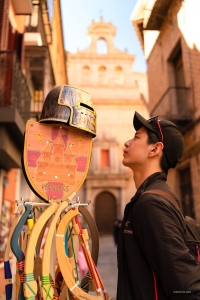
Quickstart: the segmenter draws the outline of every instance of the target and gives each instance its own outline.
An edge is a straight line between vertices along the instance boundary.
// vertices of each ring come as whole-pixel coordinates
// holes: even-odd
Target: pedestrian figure
[[[118,219],[114,222],[113,234],[114,236],[114,242],[117,247],[118,241],[118,239],[121,226],[122,221]]]
[[[123,155],[123,165],[130,168],[133,172],[133,177],[137,191],[131,201],[126,205],[118,242],[118,277],[117,300],[185,300],[200,299],[200,266],[197,261],[198,257],[193,256],[186,243],[186,232],[184,219],[180,212],[172,202],[168,200],[162,195],[150,193],[143,194],[145,191],[158,190],[169,193],[176,199],[176,197],[166,182],[167,178],[168,170],[175,167],[179,161],[183,153],[184,146],[183,137],[178,127],[172,122],[165,120],[158,120],[157,116],[146,120],[139,113],[135,112],[133,123],[136,132],[133,138],[124,143],[125,147]]]

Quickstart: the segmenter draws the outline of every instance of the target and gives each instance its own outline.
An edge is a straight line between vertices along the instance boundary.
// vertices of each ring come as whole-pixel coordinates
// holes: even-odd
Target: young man
[[[160,122],[156,116],[146,121],[139,113],[135,112],[133,123],[136,131],[135,136],[130,140],[125,143],[123,164],[128,167],[133,171],[133,176],[137,190],[136,194],[126,206],[118,243],[118,277],[117,300],[137,300],[196,299],[200,299],[200,267],[186,245],[185,226],[182,216],[173,204],[168,200],[162,196],[157,194],[147,194],[141,195],[148,190],[161,190],[173,194],[166,182],[167,178],[168,169],[175,167],[182,156],[184,147],[183,137],[180,131],[173,122],[162,120]]]

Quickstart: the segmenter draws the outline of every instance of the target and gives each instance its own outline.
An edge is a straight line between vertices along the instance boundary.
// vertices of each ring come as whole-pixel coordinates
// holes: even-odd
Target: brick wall
[[[189,165],[191,173],[192,196],[194,203],[195,215],[198,221],[200,221],[200,190],[199,186],[200,178],[200,127],[199,123],[200,111],[200,50],[199,34],[197,28],[200,28],[200,19],[197,14],[200,8],[199,2],[186,0],[181,2],[174,0],[172,3],[166,15],[158,36],[153,48],[147,60],[148,66],[149,105],[150,113],[159,100],[169,87],[175,86],[175,76],[174,67],[172,62],[173,56],[179,42],[182,52],[182,56],[185,84],[185,86],[190,88],[187,92],[187,100],[190,104],[191,112],[193,119],[183,131],[185,143],[185,153],[180,163],[175,170],[170,171],[168,180],[173,189],[180,196],[180,184],[179,171]],[[169,107],[168,116],[170,117],[171,112]],[[165,105],[164,100],[161,109]],[[168,95],[172,96],[172,91]]]

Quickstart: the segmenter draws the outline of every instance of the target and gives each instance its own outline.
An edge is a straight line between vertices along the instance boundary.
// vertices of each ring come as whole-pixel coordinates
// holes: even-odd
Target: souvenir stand
[[[22,168],[28,184],[40,201],[36,202],[25,200],[17,201],[17,208],[5,252],[4,263],[6,286],[5,284],[6,300],[11,300],[14,294],[17,300],[27,299],[32,300],[37,299],[50,300],[55,299],[68,300],[72,299],[83,300],[108,300],[109,298],[97,269],[97,265],[99,246],[98,230],[94,221],[87,209],[88,203],[81,203],[76,193],[86,178],[90,162],[92,147],[92,139],[96,134],[96,114],[89,94],[77,88],[68,86],[57,86],[50,91],[45,100],[39,122],[30,119],[26,125],[24,137],[24,148],[22,158]],[[12,274],[9,261],[10,251],[12,251],[17,260],[16,274]],[[81,270],[81,256],[85,263],[87,270]]]

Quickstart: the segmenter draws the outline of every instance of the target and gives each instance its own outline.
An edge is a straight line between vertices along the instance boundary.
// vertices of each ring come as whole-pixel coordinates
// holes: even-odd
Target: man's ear
[[[159,154],[160,153],[161,153],[164,147],[163,143],[161,142],[157,142],[156,144],[152,144],[152,148],[149,153],[149,156],[152,157]]]

